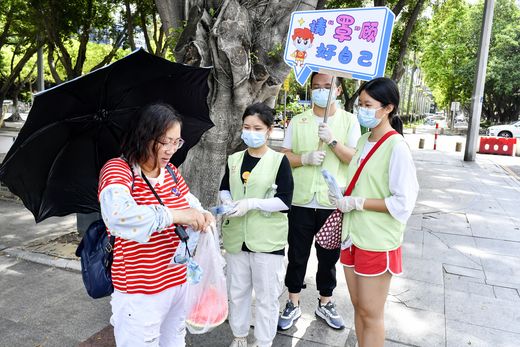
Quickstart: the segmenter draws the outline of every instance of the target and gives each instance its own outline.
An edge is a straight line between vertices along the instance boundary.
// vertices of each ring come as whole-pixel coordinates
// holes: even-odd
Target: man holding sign
[[[339,186],[346,186],[345,180],[348,163],[354,154],[354,148],[361,134],[359,123],[353,115],[337,107],[335,98],[341,94],[340,81],[331,86],[332,76],[320,73],[313,73],[311,78],[313,108],[294,117],[287,128],[282,150],[288,158],[293,169],[294,193],[292,205],[289,215],[288,257],[289,261],[285,281],[289,294],[289,299],[279,319],[278,327],[282,330],[288,330],[301,315],[299,294],[303,286],[308,260],[315,235],[335,208],[328,200],[328,188],[320,171],[324,167],[337,179]],[[329,250],[315,244],[318,261],[318,270],[316,276],[316,283],[320,296],[315,314],[325,320],[330,327],[337,329],[344,329],[343,318],[337,312],[332,297],[336,284],[336,273],[335,266],[340,254],[340,249]],[[327,105],[329,117],[327,123],[323,122]]]
[[[335,99],[341,92],[339,80],[331,75],[366,80],[384,75],[395,15],[387,7],[375,7],[292,12],[283,61],[293,68],[297,83],[304,85],[310,76],[311,81],[313,108],[293,118],[286,132],[283,147],[293,169],[294,193],[289,219],[288,255],[289,261],[285,282],[289,292],[289,299],[279,319],[278,327],[283,330],[289,329],[301,315],[299,298],[314,237],[334,209],[328,199],[328,188],[319,170],[326,169],[335,177],[339,186],[346,186],[346,171],[360,134],[360,128],[356,117],[336,107]],[[342,329],[344,324],[331,299],[336,283],[335,265],[341,250],[328,250],[315,243],[318,265],[316,281],[320,296],[316,316],[323,318],[331,328]]]

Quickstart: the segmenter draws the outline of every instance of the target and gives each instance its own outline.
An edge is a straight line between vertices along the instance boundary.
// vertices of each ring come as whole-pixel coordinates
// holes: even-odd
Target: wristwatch
[[[333,140],[328,144],[329,148],[333,149],[337,145],[337,141],[335,140]]]

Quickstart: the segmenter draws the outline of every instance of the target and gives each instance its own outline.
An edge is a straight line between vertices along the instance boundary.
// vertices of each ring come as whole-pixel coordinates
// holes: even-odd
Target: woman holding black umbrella
[[[123,157],[110,159],[101,170],[98,192],[103,219],[110,234],[115,236],[114,259],[112,266],[112,278],[115,289],[111,299],[112,311],[111,323],[113,327],[117,346],[185,346],[185,330],[186,266],[182,264],[168,265],[181,241],[175,232],[176,224],[191,226],[194,230],[204,231],[215,223],[213,216],[202,209],[197,198],[193,196],[179,172],[170,162],[170,158],[185,143],[181,137],[181,120],[175,110],[166,104],[153,104],[143,108],[123,142]],[[171,167],[174,177],[167,169],[167,165]]]

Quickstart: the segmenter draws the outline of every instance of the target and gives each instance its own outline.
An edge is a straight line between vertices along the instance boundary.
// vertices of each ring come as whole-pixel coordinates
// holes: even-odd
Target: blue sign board
[[[385,7],[375,7],[373,8],[359,8],[293,12],[291,18],[284,56],[284,61],[293,68],[297,82],[303,85],[314,70],[334,75],[363,80],[370,80],[384,75],[388,53],[395,16],[391,10]]]

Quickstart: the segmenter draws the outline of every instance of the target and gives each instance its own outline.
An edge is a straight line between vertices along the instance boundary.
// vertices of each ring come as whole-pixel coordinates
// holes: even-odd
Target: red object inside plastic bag
[[[223,323],[227,317],[228,313],[228,305],[226,292],[222,293],[214,287],[211,287],[204,292],[201,298],[192,308],[186,321],[192,328],[199,329],[204,329],[217,326]]]

